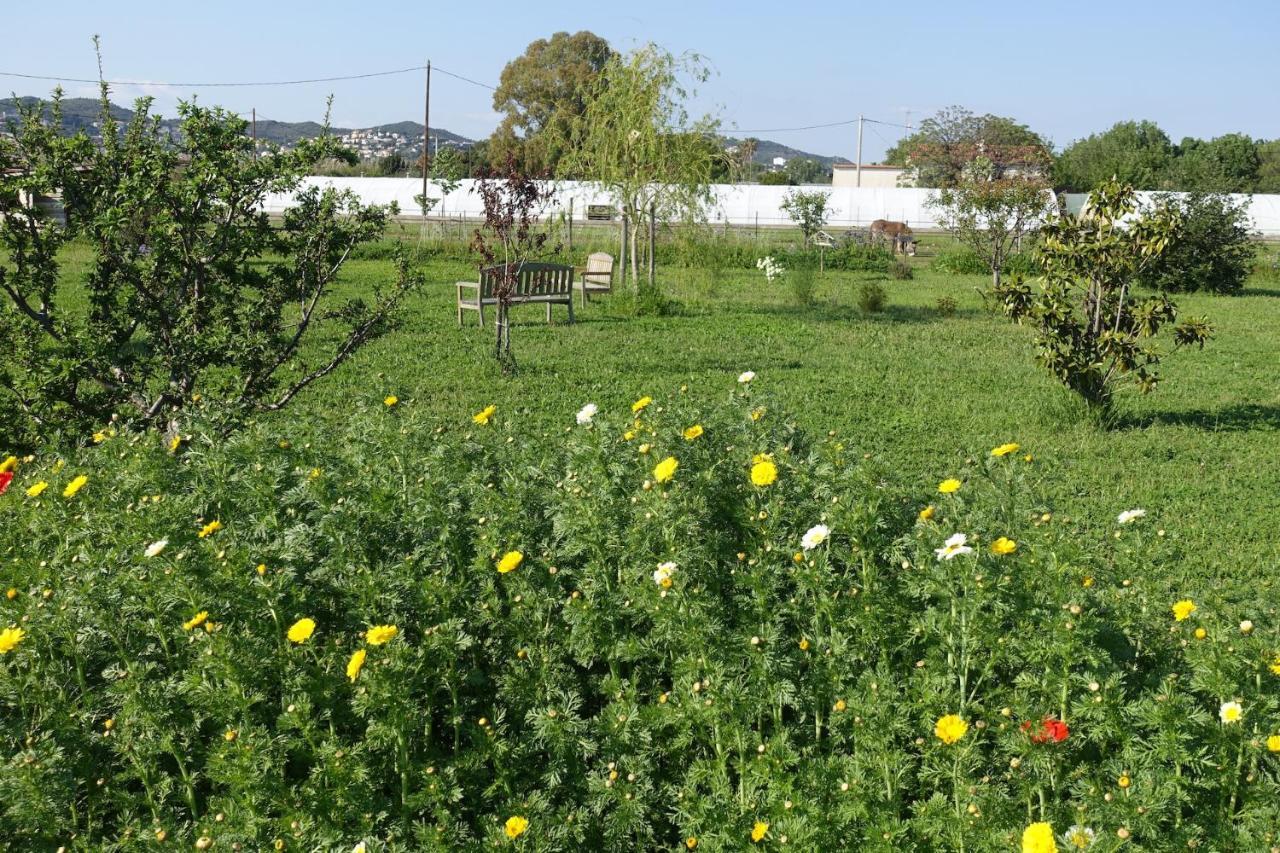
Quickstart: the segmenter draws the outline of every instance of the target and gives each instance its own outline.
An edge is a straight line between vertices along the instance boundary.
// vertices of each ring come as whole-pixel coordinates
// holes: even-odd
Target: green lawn
[[[1121,426],[1106,432],[1097,428],[1034,359],[1030,333],[985,310],[977,290],[985,279],[929,272],[927,258],[918,258],[913,281],[882,280],[890,305],[882,315],[865,315],[857,306],[857,289],[872,273],[825,273],[816,306],[795,308],[784,285],[768,285],[756,271],[724,271],[714,286],[705,270],[661,269],[662,286],[682,305],[675,317],[633,317],[614,306],[615,296],[594,300],[570,327],[562,307],[547,327],[540,305],[516,309],[513,344],[520,370],[504,377],[491,356],[491,327],[480,330],[473,311],[456,327],[452,281],[469,276],[467,264],[443,261],[428,264],[429,288],[410,302],[402,329],[372,345],[284,416],[301,431],[344,418],[350,404],[373,405],[392,392],[411,405],[451,422],[490,403],[520,414],[529,431],[559,430],[586,401],[614,410],[642,395],[665,393],[685,385],[693,398],[724,394],[725,379],[749,368],[810,432],[835,430],[860,449],[885,461],[925,494],[966,459],[1005,441],[1016,441],[1052,472],[1046,510],[1103,524],[1124,508],[1145,507],[1225,594],[1250,598],[1277,568],[1280,543],[1273,530],[1280,511],[1280,379],[1280,286],[1259,279],[1240,297],[1185,296],[1178,299],[1184,313],[1209,315],[1218,332],[1205,352],[1179,352],[1162,364],[1163,383],[1152,396],[1123,395]],[[348,286],[359,289],[393,274],[388,261],[353,261],[344,274]],[[959,302],[957,315],[945,319],[934,306],[943,295]]]
[[[1280,378],[1280,282],[1256,276],[1242,297],[1179,296],[1182,312],[1208,315],[1218,331],[1205,352],[1180,352],[1162,363],[1162,384],[1152,396],[1122,395],[1120,426],[1105,432],[1092,424],[1075,401],[1035,362],[1030,332],[986,311],[979,293],[984,277],[939,275],[924,256],[913,259],[915,279],[900,282],[875,273],[826,272],[819,280],[817,305],[796,307],[785,284],[768,285],[757,270],[708,271],[671,266],[659,270],[659,281],[680,306],[675,316],[634,316],[614,297],[596,298],[570,326],[561,307],[548,327],[541,306],[516,308],[513,341],[519,373],[503,376],[492,355],[492,327],[478,328],[474,311],[455,324],[453,281],[474,274],[467,262],[441,259],[427,262],[428,287],[408,302],[401,328],[371,345],[281,416],[288,430],[322,443],[327,428],[344,420],[353,406],[377,406],[386,394],[452,424],[489,403],[520,414],[525,430],[560,431],[586,401],[611,410],[685,386],[694,399],[724,393],[726,379],[748,369],[810,432],[836,431],[851,444],[885,462],[926,498],[936,482],[997,443],[1016,441],[1051,473],[1044,509],[1103,527],[1121,510],[1142,506],[1179,543],[1196,575],[1213,579],[1224,596],[1248,599],[1258,594],[1280,565],[1280,541],[1273,529],[1280,512]],[[343,271],[343,286],[357,293],[394,275],[390,260],[352,260]],[[887,311],[870,316],[857,308],[857,289],[868,279],[877,279],[890,295]],[[84,254],[73,247],[68,254],[70,279],[82,275]],[[942,317],[935,303],[947,295],[960,305],[954,317]],[[936,250],[945,238],[925,238],[922,254]],[[770,233],[776,243],[791,235]]]

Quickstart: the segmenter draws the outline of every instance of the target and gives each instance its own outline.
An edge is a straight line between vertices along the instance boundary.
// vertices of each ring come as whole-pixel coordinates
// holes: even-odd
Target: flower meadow
[[[564,409],[562,430],[530,434],[520,411],[485,405],[445,423],[416,417],[412,400],[376,393],[322,442],[290,434],[288,421],[262,422],[226,438],[194,428],[178,442],[120,430],[73,454],[5,460],[0,521],[0,834],[14,849],[539,850],[1267,850],[1280,846],[1280,633],[1270,611],[1219,612],[1211,590],[1188,588],[1172,598],[1144,580],[1180,565],[1176,522],[1153,508],[1118,507],[1108,518],[1061,518],[1040,494],[1054,467],[1002,435],[923,494],[905,488],[849,435],[804,435],[745,372],[706,401],[654,388],[630,401],[577,401]]]

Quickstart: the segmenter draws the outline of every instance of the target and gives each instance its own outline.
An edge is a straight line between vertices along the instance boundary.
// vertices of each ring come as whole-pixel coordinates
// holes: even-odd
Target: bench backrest
[[[583,280],[598,285],[610,285],[614,261],[610,254],[602,252],[597,252],[589,255],[583,276]]]
[[[572,296],[573,267],[565,265],[536,262],[525,262],[520,267],[510,294],[511,298],[517,300],[530,297]],[[485,300],[494,298],[497,287],[502,280],[504,267],[500,265],[480,270],[481,295]]]

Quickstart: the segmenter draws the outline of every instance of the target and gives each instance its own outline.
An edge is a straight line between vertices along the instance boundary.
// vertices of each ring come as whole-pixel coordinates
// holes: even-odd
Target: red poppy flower
[[[1021,731],[1030,732],[1030,738],[1032,742],[1037,744],[1052,743],[1061,743],[1069,737],[1069,728],[1066,723],[1051,716],[1047,716],[1036,725],[1030,721],[1026,721],[1021,724]],[[1034,730],[1033,725],[1037,726]]]
[[[10,485],[14,477],[13,471],[0,472],[0,495],[4,494]]]

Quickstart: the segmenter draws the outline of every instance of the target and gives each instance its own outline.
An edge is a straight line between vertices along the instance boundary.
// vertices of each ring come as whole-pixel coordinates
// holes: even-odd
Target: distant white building
[[[881,164],[862,164],[861,169],[861,176],[859,181],[857,165],[848,163],[833,163],[832,185],[836,187],[849,187],[894,188],[902,186],[915,186],[910,182],[899,183],[906,171],[904,167]]]
[[[779,156],[772,159],[772,166],[775,168],[780,169],[785,167],[787,162],[787,158]]]

